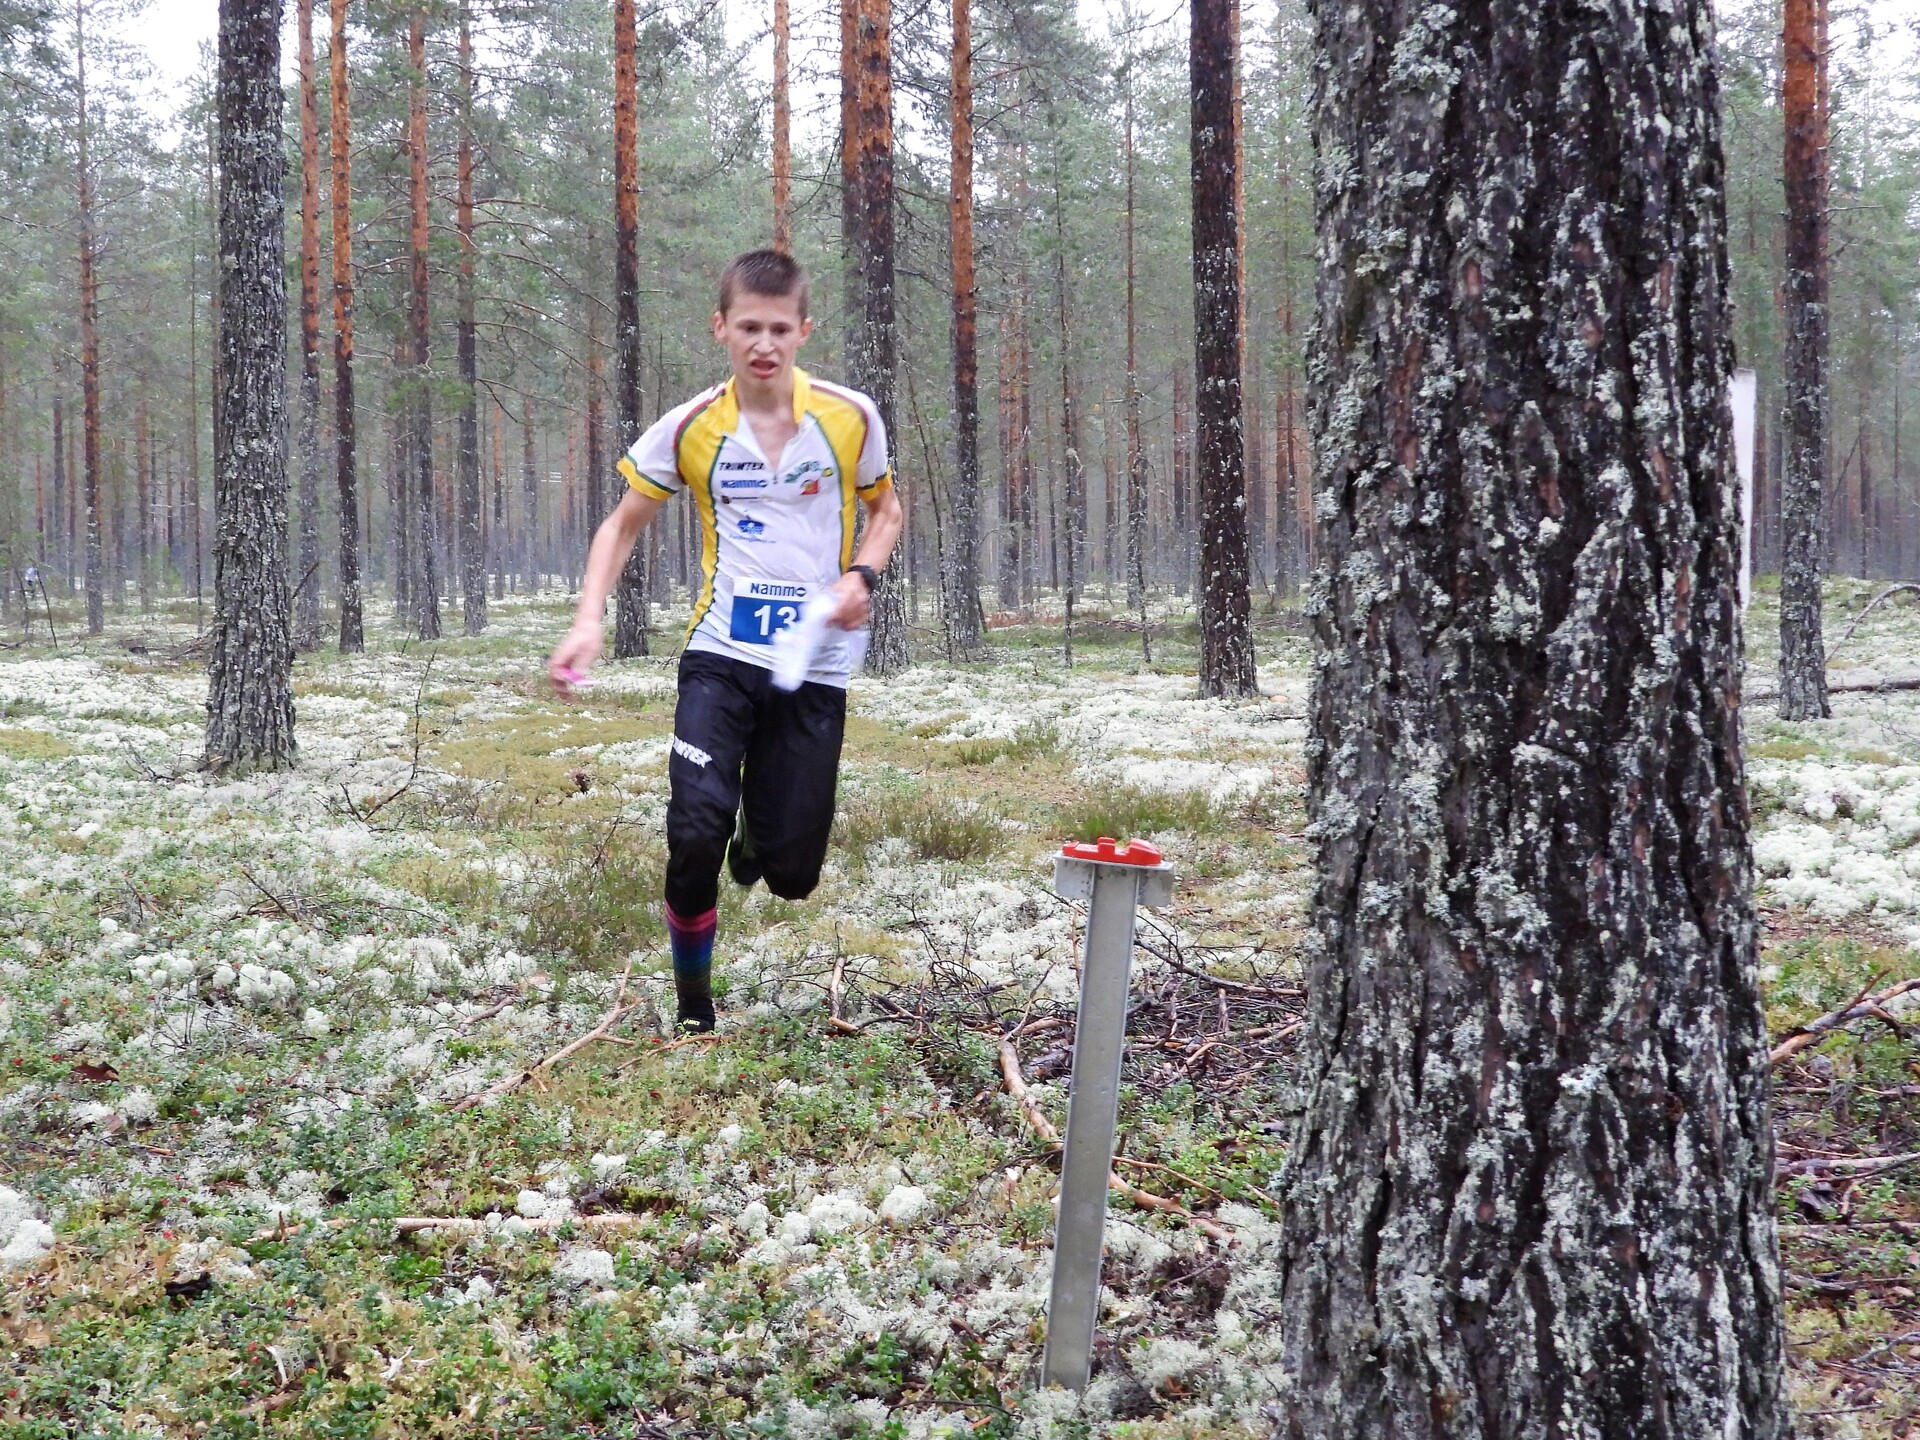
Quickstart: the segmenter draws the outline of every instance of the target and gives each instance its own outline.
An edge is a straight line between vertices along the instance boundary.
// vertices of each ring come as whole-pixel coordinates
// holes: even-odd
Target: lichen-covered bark
[[[843,84],[853,82],[850,136],[854,160],[850,239],[858,275],[859,321],[851,356],[851,382],[875,400],[897,456],[902,446],[895,422],[897,359],[895,276],[891,0],[843,0],[856,9],[851,35],[852,57],[843,66]],[[871,640],[866,667],[875,674],[896,674],[910,663],[904,594],[894,565],[886,566],[872,597]]]
[[[221,0],[216,106],[218,115],[219,399],[216,444],[215,612],[210,647],[205,766],[224,773],[281,768],[294,762],[293,656],[288,556],[285,387],[286,305],[279,0]]]
[[[1828,465],[1828,191],[1825,59],[1825,0],[1786,0],[1784,15],[1784,173],[1785,199],[1783,307],[1786,327],[1783,368],[1785,453],[1782,480],[1781,661],[1780,714],[1787,719],[1825,718],[1829,713],[1824,664],[1821,583],[1826,540],[1825,500]]]
[[[639,438],[641,405],[638,252],[638,120],[636,12],[634,0],[614,0],[615,79],[614,144],[616,324],[615,328],[617,447],[622,453]],[[649,564],[652,542],[651,537],[634,546],[622,569],[615,595],[614,656],[621,659],[648,654],[649,602]],[[625,487],[616,474],[595,475],[595,489],[606,488],[609,505],[617,504]]]
[[[103,631],[105,586],[100,511],[102,488],[101,422],[98,329],[98,285],[86,73],[87,39],[86,33],[87,7],[83,0],[75,6],[76,112],[79,288],[82,395],[82,443],[85,496],[85,584],[88,634],[97,635]]]
[[[460,69],[458,150],[456,184],[456,227],[460,259],[456,275],[456,346],[459,377],[459,406],[456,417],[456,503],[462,586],[463,631],[470,636],[484,632],[487,623],[486,554],[480,472],[477,362],[473,118],[474,75],[471,30],[470,0],[463,0],[459,14],[458,52]]]
[[[953,536],[947,563],[945,617],[950,648],[961,656],[974,657],[981,649],[979,590],[979,498],[980,484],[976,281],[973,221],[973,108],[970,0],[952,0],[950,80],[950,172],[951,334],[954,393],[955,471],[949,490]]]
[[[360,653],[364,648],[358,488],[356,470],[351,193],[351,144],[346,22],[348,0],[330,0],[330,195],[334,337],[335,475],[339,515],[339,572],[340,602],[339,647],[342,653]]]
[[[410,88],[408,137],[410,234],[409,377],[409,460],[412,471],[412,570],[409,595],[417,638],[427,640],[441,637],[436,500],[433,470],[431,339],[429,296],[429,189],[428,185],[426,11],[418,4],[411,13],[409,30]]]
[[[313,0],[297,0],[297,62],[301,144],[300,273],[301,364],[298,421],[299,482],[298,493],[298,544],[295,571],[295,633],[302,643],[317,644],[320,625],[319,514],[320,343],[319,338],[319,226],[318,219],[319,151],[313,27]]]
[[[1190,37],[1193,264],[1196,352],[1194,479],[1199,528],[1200,691],[1204,695],[1248,696],[1257,692],[1250,623],[1249,566],[1242,422],[1239,154],[1236,119],[1237,27],[1234,0],[1193,0]]]
[[[1771,1440],[1788,1435],[1763,1025],[1739,727],[1738,490],[1731,463],[1724,201],[1712,32],[1706,0],[1522,1],[1408,8],[1385,0],[1318,0],[1315,113],[1321,277],[1313,385],[1316,505],[1326,548],[1310,604],[1318,652],[1308,790],[1317,855],[1304,1106],[1284,1188],[1284,1436]]]

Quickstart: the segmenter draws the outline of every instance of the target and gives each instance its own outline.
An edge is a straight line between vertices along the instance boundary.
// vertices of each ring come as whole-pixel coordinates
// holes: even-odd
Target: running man
[[[669,762],[665,899],[681,1030],[706,1033],[716,1023],[710,980],[720,866],[742,887],[763,878],[774,895],[801,900],[818,884],[833,818],[852,647],[848,633],[866,627],[872,590],[902,529],[903,511],[892,486],[884,424],[870,398],[814,378],[795,366],[797,353],[811,332],[807,276],[793,258],[758,249],[733,259],[722,276],[712,335],[726,350],[732,378],[663,415],[617,464],[629,488],[593,537],[575,620],[550,659],[550,677],[564,693],[601,653],[605,604],[638,537],[666,502],[686,490],[699,518],[701,574],[678,676],[678,697]],[[834,596],[827,634],[803,683],[789,693],[772,685],[770,645],[810,597]],[[867,506],[867,528],[855,554],[855,500]]]

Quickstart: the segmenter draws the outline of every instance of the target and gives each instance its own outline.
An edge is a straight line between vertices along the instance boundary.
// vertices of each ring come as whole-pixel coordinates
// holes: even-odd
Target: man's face
[[[811,319],[801,316],[798,295],[769,296],[747,291],[735,293],[729,311],[713,315],[713,337],[725,346],[735,377],[759,383],[775,382],[790,373],[798,351],[811,332]]]

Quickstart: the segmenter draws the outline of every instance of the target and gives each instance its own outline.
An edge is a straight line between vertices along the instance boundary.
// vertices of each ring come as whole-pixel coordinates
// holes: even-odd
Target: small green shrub
[[[1196,834],[1211,834],[1232,830],[1240,824],[1245,805],[1240,801],[1217,802],[1200,791],[1153,791],[1122,785],[1106,785],[1088,790],[1075,800],[1058,807],[1057,827],[1066,839],[1090,841],[1104,836],[1122,840],[1173,831]]]
[[[1061,742],[1054,726],[1040,722],[1020,726],[1010,737],[966,739],[951,743],[948,747],[948,757],[951,763],[961,766],[987,766],[1004,760],[1011,762],[1040,758],[1056,753]]]
[[[884,838],[896,837],[905,841],[918,858],[959,862],[982,858],[997,852],[1005,842],[1005,832],[995,816],[974,802],[952,796],[887,790],[861,795],[842,807],[836,826],[836,839],[847,849],[861,854]]]

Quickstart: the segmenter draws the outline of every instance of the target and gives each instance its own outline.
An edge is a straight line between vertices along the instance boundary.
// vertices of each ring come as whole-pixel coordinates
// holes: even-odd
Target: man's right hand
[[[603,639],[601,623],[581,620],[575,622],[551,655],[548,668],[549,677],[557,692],[563,697],[569,696],[578,680],[592,667],[601,652]]]

